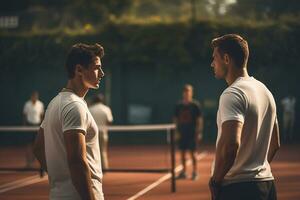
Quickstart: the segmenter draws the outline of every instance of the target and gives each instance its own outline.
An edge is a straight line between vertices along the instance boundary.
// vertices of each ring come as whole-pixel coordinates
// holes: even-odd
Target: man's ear
[[[83,68],[82,67],[80,64],[77,64],[75,67],[75,74],[82,75]]]
[[[230,58],[228,54],[226,52],[223,57],[224,59],[225,64],[229,64],[231,59]]]

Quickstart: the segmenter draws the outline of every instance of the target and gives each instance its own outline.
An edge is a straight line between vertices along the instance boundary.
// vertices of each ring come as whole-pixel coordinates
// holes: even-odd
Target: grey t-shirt
[[[46,159],[50,186],[50,199],[67,199],[69,200],[80,199],[79,195],[72,183],[68,164],[63,133],[68,130],[81,130],[85,133],[87,158],[91,173],[92,179],[92,184],[95,195],[100,200],[104,199],[102,188],[102,173],[98,139],[98,130],[97,125],[94,120],[88,109],[85,101],[72,92],[60,92],[50,103],[46,111],[44,119],[41,126],[44,130]]]

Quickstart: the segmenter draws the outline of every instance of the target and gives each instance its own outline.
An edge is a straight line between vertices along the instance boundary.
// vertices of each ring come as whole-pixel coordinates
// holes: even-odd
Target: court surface
[[[127,199],[132,200],[137,199],[154,200],[158,199],[169,200],[205,200],[210,199],[209,189],[207,185],[210,175],[210,170],[211,164],[214,154],[214,145],[202,145],[198,158],[200,178],[195,182],[189,179],[176,181],[177,193],[171,193],[170,176],[166,173],[119,173],[107,172],[104,176],[104,183],[103,187],[106,199],[111,200],[120,200]],[[276,182],[279,200],[300,200],[300,144],[293,144],[291,145],[283,145],[276,156],[272,166],[273,173],[276,178]],[[48,199],[48,185],[47,176],[41,179],[37,172],[27,171],[20,172],[6,171],[0,171],[0,200],[41,200]],[[167,148],[162,146],[147,146],[124,146],[110,147],[109,153],[110,161],[111,168],[148,168],[155,169],[170,166]],[[0,168],[22,167],[24,160],[20,155],[24,154],[24,150],[20,147],[0,147]],[[176,158],[177,172],[181,169],[179,161],[179,154],[177,151]],[[191,165],[188,166],[189,172],[191,171]]]

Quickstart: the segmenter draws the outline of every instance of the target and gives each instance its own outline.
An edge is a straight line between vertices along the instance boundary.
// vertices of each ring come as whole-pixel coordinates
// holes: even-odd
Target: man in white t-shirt
[[[26,125],[36,126],[40,124],[43,117],[44,111],[44,105],[39,99],[39,95],[37,91],[33,91],[31,95],[30,100],[26,101],[26,102],[23,109],[23,124]]]
[[[101,59],[104,54],[104,48],[98,44],[88,45],[79,43],[72,46],[68,54],[66,62],[66,68],[68,76],[68,81],[66,86],[49,104],[46,111],[45,116],[38,133],[35,144],[34,152],[42,167],[48,172],[50,188],[50,200],[76,200],[81,199],[88,200],[92,199],[103,200],[104,198],[102,187],[102,178],[101,161],[99,149],[98,134],[98,129],[97,125],[89,111],[84,98],[90,88],[97,89],[101,79],[104,75],[102,68]]]
[[[278,124],[276,114],[276,107],[274,99],[271,93],[264,84],[254,78],[249,76],[247,70],[247,64],[249,53],[247,41],[240,36],[235,34],[229,34],[212,40],[213,54],[213,60],[211,65],[214,71],[216,78],[226,80],[228,87],[222,94],[219,101],[219,107],[217,117],[218,133],[216,145],[216,152],[214,164],[212,168],[212,175],[209,184],[213,200],[223,200],[276,200],[277,196],[274,182],[274,178],[271,171],[270,163],[274,156],[280,145]]]
[[[39,99],[39,95],[37,91],[33,91],[31,95],[30,100],[26,101],[26,102],[23,109],[23,125],[28,126],[39,126],[43,118],[44,112],[44,105]],[[29,132],[28,134],[27,132],[28,144],[26,150],[26,167],[29,168],[33,167],[34,160],[34,156],[32,152],[32,147],[36,134],[36,132]]]
[[[109,168],[108,155],[108,136],[107,125],[111,124],[113,120],[113,118],[112,113],[110,107],[106,106],[104,103],[104,96],[103,94],[99,94],[95,96],[93,100],[93,104],[89,107],[89,109],[98,127],[99,131],[99,140],[101,157],[102,169],[104,170]]]

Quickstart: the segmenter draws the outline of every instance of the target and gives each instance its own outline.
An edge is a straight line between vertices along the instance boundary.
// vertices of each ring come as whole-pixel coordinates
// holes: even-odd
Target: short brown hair
[[[101,45],[97,43],[93,45],[89,45],[81,43],[76,43],[78,44],[73,45],[70,50],[67,56],[65,67],[69,78],[73,78],[75,74],[75,68],[77,64],[79,64],[86,68],[88,68],[90,64],[94,61],[95,57],[98,56],[101,58],[104,56],[104,49]]]
[[[241,68],[246,67],[249,55],[249,50],[247,41],[237,34],[227,34],[220,37],[213,39],[211,43],[213,49],[218,47],[219,53],[222,55],[227,54],[233,59],[235,63],[237,68]]]
[[[183,88],[184,91],[189,90],[193,91],[193,86],[190,84],[185,84]]]

